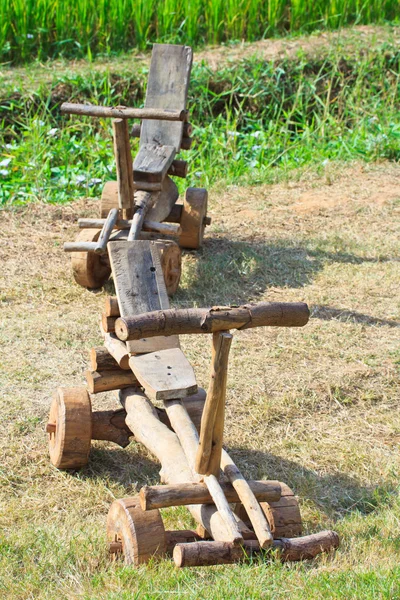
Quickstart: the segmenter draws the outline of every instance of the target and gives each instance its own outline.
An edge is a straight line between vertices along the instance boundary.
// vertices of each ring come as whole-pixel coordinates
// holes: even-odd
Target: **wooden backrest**
[[[192,62],[192,49],[187,46],[164,44],[154,44],[153,48],[146,95],[145,108],[177,109],[182,110],[186,109],[187,96]],[[150,120],[142,120],[140,144],[156,144],[175,147],[177,153],[180,147],[183,130],[183,122],[177,122]]]

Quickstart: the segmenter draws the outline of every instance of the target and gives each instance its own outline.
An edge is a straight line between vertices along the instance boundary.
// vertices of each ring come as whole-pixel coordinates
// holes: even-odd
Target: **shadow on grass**
[[[377,326],[400,327],[400,322],[392,320],[382,319],[354,311],[343,309],[339,309],[322,305],[316,305],[311,307],[311,316],[323,320],[335,320],[347,323],[356,323],[371,326]]]
[[[330,518],[339,518],[354,511],[364,514],[369,514],[393,495],[397,494],[397,488],[381,480],[375,485],[368,487],[362,486],[355,478],[339,472],[322,475],[296,462],[265,452],[234,447],[228,449],[233,459],[248,479],[276,479],[285,483],[302,499],[310,501]]]
[[[186,261],[180,288],[176,296],[176,304],[187,305],[200,304],[204,305],[223,304],[240,304],[260,297],[271,288],[301,288],[311,283],[317,274],[329,263],[341,263],[356,264],[384,262],[391,261],[391,257],[361,257],[351,253],[341,251],[333,252],[318,248],[318,242],[307,245],[292,245],[288,242],[276,243],[269,243],[234,241],[224,239],[208,238],[200,251],[193,253],[193,258]]]

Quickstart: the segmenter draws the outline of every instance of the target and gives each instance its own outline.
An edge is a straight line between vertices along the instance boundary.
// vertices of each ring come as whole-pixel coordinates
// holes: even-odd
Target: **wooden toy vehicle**
[[[283,560],[301,560],[338,547],[338,535],[330,530],[299,538],[303,527],[297,500],[288,486],[278,481],[247,481],[222,446],[224,421],[228,358],[232,337],[228,330],[270,325],[290,327],[303,326],[308,320],[308,309],[306,304],[263,303],[234,307],[216,307],[209,309],[170,309],[156,245],[149,241],[132,241],[124,244],[109,242],[109,251],[118,297],[107,299],[105,315],[110,332],[103,332],[106,346],[91,349],[91,370],[86,373],[90,394],[116,389],[123,408],[116,411],[92,411],[90,395],[85,388],[58,388],[52,403],[48,425],[51,460],[57,468],[76,469],[87,464],[92,439],[105,439],[126,447],[131,436],[145,445],[161,464],[161,480],[165,485],[143,487],[137,496],[113,501],[106,521],[110,553],[124,556],[126,563],[136,565],[147,562],[154,555],[172,554],[177,566],[197,566],[238,562],[253,554],[275,547]],[[212,334],[211,376],[207,393],[197,387],[193,369],[179,347],[180,333]],[[197,531],[166,531],[159,509],[164,507],[186,505],[198,524]],[[125,277],[128,257],[134,268],[130,277]]]
[[[109,278],[111,270],[107,253],[107,244],[109,240],[157,239],[169,294],[173,294],[179,283],[181,268],[180,247],[194,249],[201,247],[205,226],[211,222],[207,215],[207,190],[200,188],[188,188],[182,204],[178,203],[179,196],[178,189],[171,176],[186,177],[188,169],[187,161],[175,159],[180,149],[189,149],[192,142],[191,134],[193,129],[186,110],[187,94],[192,62],[192,49],[186,46],[164,45],[155,44],[153,48],[145,105],[142,110],[123,107],[106,107],[65,103],[60,107],[63,113],[93,116],[113,119],[113,136],[118,180],[107,182],[102,190],[100,219],[79,219],[78,224],[81,229],[76,242],[64,244],[65,251],[72,252],[72,268],[76,282],[86,288],[100,288]],[[132,135],[140,138],[139,151],[133,163],[127,122],[130,118],[141,119],[141,124],[133,126]]]

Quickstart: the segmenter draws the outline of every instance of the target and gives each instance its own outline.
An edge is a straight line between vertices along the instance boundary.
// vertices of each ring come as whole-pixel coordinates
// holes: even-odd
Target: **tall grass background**
[[[190,164],[189,179],[179,184],[200,186],[269,183],[285,177],[293,169],[329,169],[330,160],[400,160],[400,53],[396,43],[387,42],[371,47],[365,44],[351,50],[335,49],[314,57],[303,55],[269,62],[255,57],[223,65],[215,72],[203,63],[193,65],[188,105],[195,128],[193,149],[182,154]],[[40,84],[32,91],[16,91],[12,85],[0,100],[0,204],[22,204],[36,200],[61,203],[83,195],[98,195],[106,180],[115,179],[110,120],[61,116],[59,108],[61,101],[87,101],[98,104],[139,106],[143,104],[148,70],[133,63],[118,73],[91,71],[83,74],[74,70],[54,77],[52,83]]]
[[[243,0],[68,0],[0,0],[0,61],[26,61],[34,57],[42,59],[59,56],[91,56],[95,54],[117,52],[134,47],[142,49],[155,41],[186,43],[196,46],[206,43],[219,43],[231,40],[256,40],[275,33],[307,32],[322,28],[336,28],[349,24],[377,23],[399,18],[400,0]]]

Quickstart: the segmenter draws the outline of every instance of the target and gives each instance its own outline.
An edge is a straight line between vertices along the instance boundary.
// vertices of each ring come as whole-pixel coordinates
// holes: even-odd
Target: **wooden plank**
[[[153,205],[148,212],[146,216],[146,219],[159,222],[166,220],[173,208],[179,196],[178,188],[174,181],[168,176],[163,179],[161,192],[155,200]]]
[[[179,397],[180,398],[189,396],[197,392],[197,385],[193,369],[183,353],[178,347],[136,356],[132,356],[128,362],[135,376],[143,387],[147,396],[152,400],[165,400]]]
[[[160,182],[162,181],[173,161],[176,151],[173,146],[150,144],[140,144],[139,151],[135,158],[133,165],[134,177],[134,181]]]
[[[127,315],[137,314],[143,311],[156,310],[152,307],[157,307],[158,310],[169,308],[169,302],[161,266],[158,247],[155,243],[147,240],[129,242],[109,242],[107,247],[121,315]],[[180,347],[178,336],[165,337],[160,336],[155,338],[147,339],[142,338],[135,343],[127,342],[127,348],[130,353],[152,352],[160,349]]]
[[[192,62],[192,51],[190,47],[174,45],[154,44],[153,49],[146,96],[145,109],[152,109],[157,108],[182,110],[186,109],[187,94]],[[183,131],[183,122],[176,122],[143,120],[141,129],[140,144],[154,144],[174,146],[177,152],[180,147]]]

